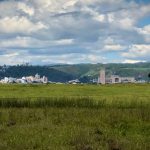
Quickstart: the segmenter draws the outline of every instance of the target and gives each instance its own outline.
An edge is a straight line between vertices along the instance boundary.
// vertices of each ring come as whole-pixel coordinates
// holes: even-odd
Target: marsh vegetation
[[[42,150],[105,150],[111,149],[126,150],[150,150],[150,143],[149,145],[150,138],[150,87],[148,84],[138,85],[132,85],[108,85],[104,86],[92,85],[0,85],[0,149],[16,150],[20,149],[27,150],[37,149]]]

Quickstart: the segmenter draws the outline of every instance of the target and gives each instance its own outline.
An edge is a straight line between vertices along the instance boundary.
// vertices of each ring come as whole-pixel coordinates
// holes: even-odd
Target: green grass
[[[128,84],[120,85],[122,84],[114,85],[108,85],[104,86],[96,85],[57,85],[54,84],[50,85],[1,85],[0,88],[0,98],[18,98],[43,97],[77,97],[79,96],[96,98],[103,97],[128,97],[132,96],[145,98],[150,96],[149,94],[150,92],[150,86],[149,84],[137,85],[139,84],[131,85],[133,84]]]
[[[150,142],[150,85],[146,84],[138,85],[126,84],[124,85],[108,85],[104,86],[94,85],[0,85],[0,149],[11,150],[31,150],[35,149],[40,150],[108,150],[110,141],[121,148],[121,150],[150,150],[149,140]]]

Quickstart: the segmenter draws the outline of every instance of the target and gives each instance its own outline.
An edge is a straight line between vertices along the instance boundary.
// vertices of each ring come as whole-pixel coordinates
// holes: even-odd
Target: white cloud
[[[70,1],[62,0],[56,0],[58,1],[54,0],[34,0],[30,3],[33,3],[34,6],[35,4],[37,11],[38,9],[40,13],[44,13],[46,12],[50,13],[54,13],[54,14],[66,12],[66,10],[68,11],[72,9],[74,9],[74,5],[76,4],[77,0],[68,0]]]
[[[19,9],[31,16],[35,15],[34,14],[34,8],[28,6],[24,3],[20,2],[18,4],[18,9]]]
[[[28,44],[28,38],[23,37],[25,38],[17,37],[12,39],[2,40],[1,39],[0,44],[2,48],[7,48],[20,47],[21,48],[22,47],[23,48],[28,47],[29,42]]]
[[[74,40],[72,39],[60,39],[62,40],[55,41],[54,44],[59,45],[70,45],[74,43]]]
[[[7,17],[0,19],[0,32],[3,33],[28,33],[35,32],[41,29],[46,29],[47,27],[42,23],[40,21],[36,23],[34,23],[29,20],[25,17],[21,17],[15,16],[11,18],[9,17]]]
[[[121,25],[120,26],[126,29],[130,29],[134,24],[134,20],[130,18],[124,18],[126,19],[122,19],[117,23]]]
[[[12,53],[8,53],[4,55],[1,56],[9,58],[17,56],[20,54],[18,52],[14,52]]]
[[[28,60],[27,59],[26,56],[26,52],[20,51],[18,52],[14,51],[10,51],[6,50],[6,53],[2,55],[1,54],[0,65],[7,64],[11,65],[22,64],[24,60]],[[24,61],[26,62],[28,61]]]
[[[40,61],[40,64],[62,63],[69,64],[75,64],[79,62],[80,60],[83,63],[97,63],[101,61],[104,62],[106,61],[104,57],[94,55],[78,54],[71,54],[53,55],[42,55],[38,54],[34,55],[31,54],[26,52],[27,51],[21,51],[17,53],[14,52],[10,53],[9,53],[5,55],[1,55],[0,65],[1,63],[1,65],[5,63],[10,64],[8,65],[16,64],[20,64],[24,62],[32,62],[32,64],[39,64]],[[57,63],[56,61],[57,59]]]
[[[83,63],[87,63],[89,62],[95,64],[93,63],[97,63],[101,61],[103,61],[104,63],[105,59],[106,58],[99,56],[97,56],[93,54],[92,56],[92,54],[88,55],[84,54],[63,54],[65,55],[57,56],[59,55],[55,56],[51,56],[47,57],[47,60],[46,58],[41,61],[46,64],[47,63],[55,63],[55,60],[58,60],[58,63],[73,64],[75,64],[79,62],[79,61]]]
[[[137,31],[142,34],[149,35],[150,35],[150,24],[146,26],[145,26],[142,28],[137,28]]]
[[[93,16],[93,19],[97,21],[102,22],[106,21],[106,15],[102,14],[101,14],[98,12],[88,7],[83,6],[85,7],[81,8],[81,12],[82,12],[86,13],[84,12],[88,13]]]
[[[39,5],[37,6],[45,7],[43,8],[47,7],[52,4],[52,0],[33,0],[34,4]]]
[[[143,36],[146,42],[150,43],[150,24],[148,25],[147,25],[142,28],[136,28],[137,32]]]
[[[132,64],[142,62],[147,62],[142,60],[137,60],[127,59],[122,62],[124,63],[128,63]]]
[[[104,46],[104,50],[109,51],[120,51],[125,49],[125,46],[119,45],[120,44],[116,45],[106,45]]]
[[[136,19],[132,17],[127,14],[125,14],[121,12],[111,12],[113,13],[109,13],[107,16],[108,20],[109,23],[116,27],[121,28],[126,30],[130,30],[134,28],[134,24],[136,23]],[[118,14],[118,13],[120,13],[119,17]]]
[[[30,62],[39,63],[46,62],[46,60],[72,63],[89,62],[95,63],[96,62],[110,62],[115,60],[115,62],[123,60],[133,62],[131,61],[150,60],[149,52],[150,36],[150,26],[145,24],[145,27],[138,28],[140,20],[149,16],[150,12],[150,2],[148,5],[136,3],[136,1],[114,0],[39,0],[9,1],[0,2],[0,49],[7,49],[6,55],[10,57],[13,60],[19,62],[23,59],[20,55],[24,55]],[[117,60],[112,58],[117,55]],[[14,57],[13,54],[19,54]],[[107,56],[112,54],[114,56]],[[0,55],[5,52],[4,50]]]
[[[66,8],[74,6],[76,4],[77,0],[69,0],[68,2],[64,3],[63,8],[66,9]]]
[[[141,58],[139,57],[144,58],[147,59],[145,58],[150,58],[150,54],[149,56],[150,52],[150,45],[145,45],[143,44],[139,45],[135,44],[137,45],[132,45],[129,49],[129,51],[122,54],[124,57],[129,58]]]
[[[108,22],[115,26],[119,28],[122,28],[128,30],[134,30],[137,23],[142,17],[147,16],[149,15],[150,11],[150,4],[146,5],[139,5],[135,3],[126,3],[128,6],[129,7],[125,6],[123,8],[118,10],[119,11],[113,11],[107,14]]]
[[[108,37],[104,40],[104,44],[107,44],[110,45],[108,44],[113,45],[115,43],[114,39],[112,37]]]
[[[74,43],[74,40],[72,39],[62,39],[50,41],[44,41],[29,37],[19,37],[18,35],[18,37],[5,40],[1,40],[0,42],[1,48],[5,48],[9,49],[8,48],[12,49],[13,47],[13,49],[16,48],[30,48],[28,49],[33,48],[45,48],[49,46],[57,46],[70,45]]]

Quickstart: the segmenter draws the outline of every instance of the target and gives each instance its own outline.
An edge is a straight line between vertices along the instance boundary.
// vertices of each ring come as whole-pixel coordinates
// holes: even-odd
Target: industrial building
[[[100,72],[100,74],[98,78],[98,83],[100,84],[104,84],[102,85],[106,84],[110,84],[125,83],[135,83],[135,78],[133,77],[121,77],[118,75],[111,75],[110,77],[106,77],[105,69],[102,69]]]
[[[106,84],[106,78],[105,69],[102,69],[100,72],[100,83],[102,84]]]

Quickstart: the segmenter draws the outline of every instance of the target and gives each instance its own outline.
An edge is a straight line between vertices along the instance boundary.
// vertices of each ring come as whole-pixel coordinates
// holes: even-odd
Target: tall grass
[[[104,86],[82,85],[84,86],[76,85],[40,85],[42,86],[34,85],[1,85],[0,88],[0,150],[3,149],[28,149],[32,150],[35,149],[39,150],[43,149],[68,150],[85,150],[89,149],[94,150],[108,150],[109,144],[117,143],[121,150],[149,150],[150,148],[149,144],[150,126],[150,85],[108,85]]]
[[[150,105],[148,101],[146,101],[134,99],[134,97],[127,100],[123,100],[117,97],[112,99],[108,98],[103,98],[103,97],[98,100],[96,100],[90,97],[53,97],[43,98],[37,97],[39,98],[0,98],[0,107],[3,108],[25,108],[23,107],[32,108],[51,107],[56,107],[63,108],[67,107],[88,108],[150,108]]]
[[[0,98],[0,107],[3,108],[10,108],[17,107],[15,108],[22,107],[39,107],[39,108],[44,107],[96,107],[102,105],[101,103],[95,103],[97,102],[91,99],[92,98],[84,97],[73,98],[69,97],[51,97],[47,98],[21,98]]]

